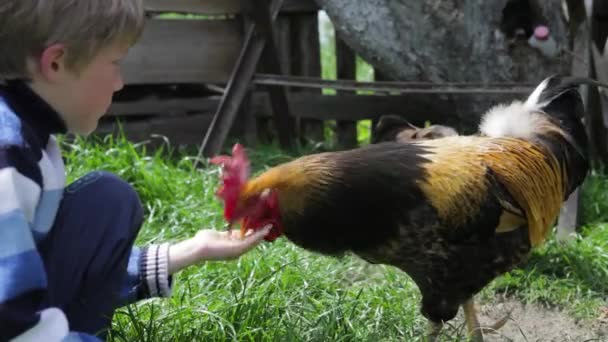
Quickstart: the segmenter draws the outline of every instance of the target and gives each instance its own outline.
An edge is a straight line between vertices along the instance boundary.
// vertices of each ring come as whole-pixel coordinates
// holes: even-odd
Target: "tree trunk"
[[[550,28],[550,34],[563,48],[568,48],[567,24],[562,15],[561,0],[531,1],[528,14],[523,7],[503,19],[503,10],[508,2],[512,2],[511,6],[522,6],[528,0],[424,0],[420,1],[398,0],[316,0],[332,20],[338,33],[355,51],[385,74],[401,80],[472,82],[524,81],[535,82],[550,74],[569,71],[571,58],[567,53],[551,58],[543,56],[540,52],[527,44],[526,37],[510,43],[511,37],[517,28],[523,28],[528,36],[537,24],[544,24]]]
[[[563,13],[560,0],[423,0],[419,1],[401,0],[316,0],[332,20],[337,33],[353,50],[380,71],[394,79],[404,81],[459,82],[518,82],[535,83],[552,74],[570,72],[572,63],[572,33]],[[458,103],[458,107],[444,123],[460,122],[459,128],[474,129],[470,125],[476,123],[478,118],[489,106],[487,97],[479,96],[480,101],[463,102],[457,100],[457,96],[440,96],[436,100]],[[550,29],[550,37],[557,43],[557,55],[549,57],[527,43],[537,25],[545,25]],[[492,101],[511,101],[512,95],[492,96]]]

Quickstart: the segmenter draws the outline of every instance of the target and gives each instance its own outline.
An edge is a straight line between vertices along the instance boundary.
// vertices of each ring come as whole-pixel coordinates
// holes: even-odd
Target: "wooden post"
[[[608,33],[608,3],[605,1],[593,1],[592,6],[592,12],[590,18],[590,32],[591,40],[588,44],[589,49],[591,50],[589,58],[591,66],[591,70],[590,75],[602,82],[608,81],[608,55],[604,55],[606,39]],[[590,142],[593,149],[595,162],[599,164],[608,164],[608,120],[605,105],[608,104],[605,97],[594,87],[589,87],[589,106],[588,110],[589,118],[588,127],[590,134]]]
[[[336,54],[337,76],[338,79],[356,79],[356,55],[344,41],[336,36]],[[338,121],[336,129],[337,143],[340,148],[352,148],[357,146],[357,121],[347,120],[349,121]],[[338,92],[339,95],[342,92]]]
[[[249,147],[253,146],[258,142],[257,133],[257,124],[254,112],[253,112],[251,104],[252,102],[253,89],[250,88],[245,97],[239,111],[239,117],[243,120],[242,131],[243,129],[242,135],[244,143]]]
[[[260,4],[252,5],[246,0],[240,1],[244,7],[249,6],[255,22],[248,27],[243,48],[220,104],[208,129],[198,155],[197,162],[203,154],[208,157],[215,155],[220,151],[237,114],[239,108],[246,94],[265,47],[269,52],[265,61],[270,69],[282,74],[277,54],[275,36],[273,25],[284,0],[275,0],[270,3],[266,0],[261,0]],[[285,148],[293,148],[293,134],[287,94],[284,88],[273,87],[269,91],[272,99],[271,103],[281,145]]]
[[[248,6],[252,13],[256,22],[256,26],[267,41],[265,48],[263,61],[269,70],[281,74],[286,74],[284,66],[279,57],[278,48],[278,34],[274,26],[276,20],[276,16],[271,10],[275,2],[280,9],[282,4],[282,0],[271,2],[271,0],[258,0],[256,5],[247,0],[242,0],[243,7]],[[281,146],[288,149],[295,147],[294,142],[294,137],[293,120],[290,114],[287,89],[283,87],[271,87],[268,89],[271,99],[271,105],[273,109],[273,117]]]
[[[604,46],[606,42],[608,35],[608,2],[604,0],[593,1],[593,9],[591,15],[592,24],[591,35],[593,43],[597,47],[599,51],[604,51]]]
[[[594,58],[592,53],[593,45],[591,34],[588,29],[591,25],[583,25],[575,32],[571,32],[576,35],[573,40],[573,53],[579,57],[572,61],[571,74],[574,76],[593,77],[593,65]],[[557,224],[557,231],[556,238],[561,241],[571,240],[580,224],[580,188],[577,188],[569,197],[562,207]],[[583,89],[583,97],[585,100],[585,122],[588,135],[590,155],[594,159],[598,158],[601,154],[598,150],[599,146],[594,146],[593,142],[597,139],[595,126],[598,125],[602,126],[601,113],[601,106],[598,101],[598,95],[596,87],[586,86]]]
[[[291,25],[290,21],[291,15],[284,15],[282,14],[277,17],[274,31],[277,51],[282,72],[286,75],[292,75],[291,56]],[[257,117],[258,139],[265,144],[272,144],[278,135],[278,127],[273,121],[273,117],[261,116]],[[258,74],[272,73],[272,66],[267,63],[260,63],[256,72]],[[298,126],[298,121],[292,118],[293,129],[293,133],[297,135],[299,131]],[[288,95],[292,90],[289,86],[283,87]],[[258,88],[269,89],[271,87],[259,86]]]
[[[373,140],[373,135],[374,129],[376,126],[381,115],[388,114],[394,114],[392,113],[376,113],[376,114],[372,120],[371,125],[371,130],[370,135]],[[387,77],[378,69],[374,69],[374,80],[377,81],[386,81],[391,79]]]
[[[291,55],[291,65],[292,75],[317,77],[321,77],[321,59],[318,24],[318,11],[313,12],[291,15],[291,41],[293,41]],[[323,141],[324,137],[323,120],[305,119],[297,118],[300,137],[300,142],[305,144],[309,141],[316,142]],[[311,93],[318,92],[320,90],[292,88],[294,92],[307,92]]]

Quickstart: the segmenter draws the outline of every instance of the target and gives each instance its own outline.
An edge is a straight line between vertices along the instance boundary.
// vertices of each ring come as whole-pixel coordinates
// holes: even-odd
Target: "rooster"
[[[223,166],[223,183],[217,193],[224,201],[224,217],[231,225],[240,223],[242,232],[270,224],[274,227],[266,238],[269,242],[283,235],[297,245],[308,250],[332,256],[353,253],[369,262],[396,266],[411,277],[421,292],[421,314],[429,320],[428,338],[433,341],[438,335],[443,323],[453,319],[462,306],[468,330],[474,341],[483,341],[482,329],[475,313],[474,296],[495,278],[525,260],[532,247],[539,246],[547,236],[558,215],[563,202],[573,190],[582,183],[588,171],[587,138],[581,119],[584,109],[577,87],[583,83],[605,86],[589,79],[553,76],[542,81],[526,100],[494,107],[483,116],[479,134],[408,142],[388,141],[346,151],[321,153],[305,156],[272,168],[249,180],[248,162],[242,146],[235,145],[232,156],[218,156],[210,161]],[[496,323],[494,329],[504,324],[504,320]]]
[[[452,127],[441,125],[433,125],[423,128],[418,127],[412,124],[402,117],[394,115],[385,115],[380,117],[374,129],[372,136],[371,143],[375,143],[387,141],[399,141],[406,142],[416,140],[423,140],[436,139],[445,137],[459,135]]]

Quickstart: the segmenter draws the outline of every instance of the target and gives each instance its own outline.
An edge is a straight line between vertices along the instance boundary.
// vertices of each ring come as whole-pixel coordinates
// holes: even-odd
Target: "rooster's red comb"
[[[217,192],[217,196],[221,198],[224,202],[224,218],[231,223],[235,218],[235,212],[241,190],[248,179],[250,171],[250,164],[245,151],[242,145],[235,144],[232,151],[232,156],[227,156],[223,155],[212,158],[210,163],[222,166],[222,183]]]

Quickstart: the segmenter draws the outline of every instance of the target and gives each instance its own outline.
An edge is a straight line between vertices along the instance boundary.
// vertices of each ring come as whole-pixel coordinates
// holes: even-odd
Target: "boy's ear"
[[[42,77],[51,82],[58,81],[62,77],[66,70],[65,62],[66,54],[66,50],[65,45],[61,44],[54,44],[45,48],[40,57],[39,62],[39,71]]]

